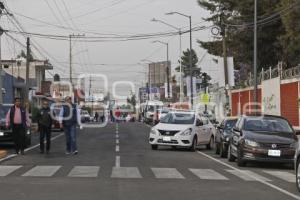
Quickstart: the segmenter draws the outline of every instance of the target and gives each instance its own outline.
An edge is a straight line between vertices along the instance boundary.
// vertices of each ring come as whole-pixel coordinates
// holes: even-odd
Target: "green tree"
[[[133,106],[133,109],[135,113],[135,108],[137,103],[136,96],[134,93],[133,95],[131,95],[130,99],[128,96],[127,100],[127,104],[128,103]]]
[[[220,32],[224,34],[224,29],[226,26],[227,32],[226,36],[227,44],[227,51],[229,56],[233,56],[235,60],[235,64],[238,66],[252,66],[253,60],[253,36],[254,0],[245,0],[241,1],[235,0],[198,0],[199,5],[210,12],[212,15],[204,20],[211,22],[215,25],[222,28]],[[272,15],[282,8],[279,5],[280,0],[260,0],[258,3],[258,14],[259,18],[258,35],[258,68],[273,66],[283,59],[283,49],[279,39],[284,31],[284,28],[280,19],[276,18],[266,18]],[[216,41],[199,41],[200,46],[207,50],[211,54],[219,56],[223,56],[222,42],[219,36]]]
[[[185,77],[189,76],[190,64],[190,51],[191,53],[190,49],[185,50],[187,51],[183,51],[183,56],[181,58],[182,68],[183,76]],[[193,49],[192,51],[192,68],[193,70],[197,68],[198,58],[198,57],[195,51]],[[180,66],[179,66],[174,69],[178,72],[180,72]],[[180,62],[179,60],[178,62]]]
[[[280,42],[283,47],[283,54],[284,58],[283,60],[287,65],[288,67],[292,67],[300,63],[300,33],[299,35],[300,29],[300,3],[294,4],[295,1],[289,0],[281,0],[279,6],[279,7],[286,8],[290,6],[292,7],[292,10],[283,15],[282,16],[282,22],[285,28],[284,33],[280,38]]]

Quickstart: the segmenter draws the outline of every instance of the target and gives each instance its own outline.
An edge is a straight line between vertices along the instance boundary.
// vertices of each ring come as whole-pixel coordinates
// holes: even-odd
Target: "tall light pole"
[[[152,42],[155,43],[160,43],[164,45],[166,45],[167,51],[167,63],[166,61],[167,65],[166,71],[167,81],[167,98],[170,99],[170,79],[169,81],[170,77],[170,73],[169,60],[169,45],[168,43],[157,40]]]
[[[181,58],[182,52],[182,33],[181,28],[179,28],[168,23],[162,20],[159,20],[154,18],[150,21],[157,22],[158,22],[166,25],[175,29],[179,32],[179,56],[180,72],[180,100],[178,101],[182,102],[183,100],[183,92],[182,75],[182,62]]]
[[[254,87],[253,98],[255,105],[255,110],[256,108],[256,104],[258,103],[257,90],[258,86],[257,75],[257,0],[254,0],[254,60],[253,64],[254,72]]]
[[[169,15],[173,15],[175,14],[180,15],[189,19],[189,24],[190,28],[189,33],[190,31],[190,53],[189,57],[190,67],[190,81],[191,95],[190,93],[191,105],[193,109],[193,78],[192,73],[193,75],[192,64],[193,66],[192,61],[192,17],[188,15],[178,12],[170,12],[165,14]]]

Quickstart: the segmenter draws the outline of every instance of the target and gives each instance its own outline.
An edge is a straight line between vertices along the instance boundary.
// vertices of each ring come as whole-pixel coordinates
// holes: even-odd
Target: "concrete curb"
[[[0,150],[0,159],[5,158],[7,155],[7,151],[3,150]]]

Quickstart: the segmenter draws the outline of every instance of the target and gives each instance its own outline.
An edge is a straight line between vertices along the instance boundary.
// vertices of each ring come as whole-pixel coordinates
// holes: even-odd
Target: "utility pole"
[[[170,72],[169,57],[169,45],[167,42],[166,46],[167,44],[167,69],[166,67],[167,71],[167,91],[168,95],[167,96],[169,101],[170,97]]]
[[[255,105],[255,109],[257,109],[256,104],[257,102],[258,104],[257,91],[258,86],[257,75],[257,0],[254,0],[254,60],[253,64],[254,72],[254,87],[253,98]]]
[[[2,89],[3,85],[2,72],[2,57],[1,40],[1,36],[3,35],[4,31],[1,26],[0,28],[0,104],[3,104],[3,93]],[[1,0],[0,3],[0,18],[3,15],[11,15],[5,7],[4,3]]]
[[[69,69],[69,74],[70,72],[69,76],[69,79],[71,80],[69,80],[73,88],[72,77],[72,35],[69,35],[69,44],[70,42],[69,47],[69,65],[70,63]]]
[[[69,55],[70,53],[69,58],[69,65],[70,63],[69,70],[70,74],[69,75],[70,82],[73,88],[72,73],[73,69],[72,68],[72,38],[80,38],[85,36],[85,34],[70,34],[69,37]]]
[[[27,47],[26,62],[26,84],[25,99],[28,100],[29,90],[29,73],[30,61],[31,57],[30,54],[31,56],[30,49],[30,39],[31,38],[27,37],[27,41],[26,45]]]
[[[190,67],[190,75],[191,79],[190,81],[191,87],[190,85],[191,91],[191,105],[193,109],[193,75],[192,64],[193,66],[192,61],[192,20],[191,16],[187,16],[189,17],[190,27],[190,53],[189,57]]]

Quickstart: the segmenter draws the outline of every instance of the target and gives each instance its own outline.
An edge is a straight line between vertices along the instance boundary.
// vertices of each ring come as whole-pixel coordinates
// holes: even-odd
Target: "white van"
[[[162,101],[147,101],[146,104],[144,111],[144,117],[143,115],[144,121],[144,122],[148,123],[152,123],[154,119],[155,115],[155,114],[158,110],[163,108],[164,105]]]

